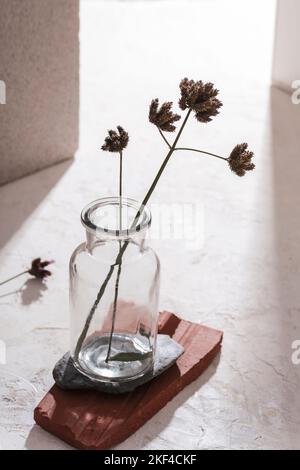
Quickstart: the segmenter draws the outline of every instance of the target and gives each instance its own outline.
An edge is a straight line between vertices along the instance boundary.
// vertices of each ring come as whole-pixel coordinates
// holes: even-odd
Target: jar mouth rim
[[[132,223],[128,227],[121,229],[110,228],[102,224],[95,223],[94,219],[96,212],[108,206],[115,206],[120,207],[120,196],[113,196],[111,197],[105,197],[97,199],[93,201],[84,207],[81,213],[81,221],[87,231],[91,232],[98,237],[104,236],[108,236],[122,238],[127,238],[145,231],[151,226],[151,213],[147,206],[146,206],[132,198],[122,196],[121,200],[122,208],[135,209],[135,216],[140,213],[135,225],[133,225],[135,218],[134,216]]]

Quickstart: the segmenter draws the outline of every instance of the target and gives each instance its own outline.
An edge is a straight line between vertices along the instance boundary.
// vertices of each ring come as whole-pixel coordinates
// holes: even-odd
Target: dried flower
[[[252,151],[247,150],[249,144],[243,143],[235,146],[230,155],[228,159],[228,162],[231,170],[239,176],[244,176],[246,172],[254,169],[255,165],[250,161],[254,155]]]
[[[173,113],[171,109],[173,104],[172,102],[166,102],[161,105],[159,110],[159,99],[153,99],[150,105],[149,112],[149,121],[155,125],[160,129],[167,132],[172,132],[176,129],[173,123],[181,119],[181,116]]]
[[[108,135],[105,139],[105,141],[101,149],[105,151],[114,152],[120,152],[125,149],[128,143],[129,139],[128,133],[120,126],[117,126],[117,132],[113,130],[108,130]]]
[[[181,97],[179,101],[179,105],[182,110],[188,108],[194,111],[196,119],[201,122],[206,123],[212,120],[211,118],[219,113],[218,109],[222,106],[222,102],[216,98],[219,92],[211,82],[203,83],[201,80],[197,82],[184,78],[180,84]]]
[[[163,139],[169,148],[168,152],[146,194],[138,211],[132,222],[132,227],[136,229],[143,208],[148,202],[168,162],[175,151],[193,151],[212,156],[227,162],[233,172],[242,177],[248,171],[253,170],[255,166],[251,161],[253,153],[247,150],[248,144],[240,144],[235,147],[228,158],[202,150],[198,149],[177,146],[179,140],[190,115],[191,110],[195,112],[195,116],[198,121],[206,123],[219,113],[219,108],[223,105],[217,97],[219,92],[212,83],[197,82],[184,78],[180,83],[181,96],[179,105],[182,110],[189,109],[171,146],[162,131],[173,132],[175,128],[174,123],[180,119],[179,115],[172,113],[172,102],[163,103],[159,109],[159,100],[155,99],[151,101],[149,112],[149,121],[156,125]],[[105,361],[107,364],[111,360],[137,360],[137,357],[124,356],[118,352],[111,358],[111,349],[115,328],[115,323],[117,316],[117,312],[119,284],[123,255],[128,245],[127,241],[120,244],[119,252],[109,270],[98,291],[93,304],[88,313],[75,347],[74,356],[77,360],[90,330],[90,326],[96,311],[104,295],[107,286],[114,273],[114,269],[117,269],[114,291],[114,299],[112,305],[112,314],[110,324],[110,332],[107,352]],[[120,152],[120,175],[122,175],[121,167],[122,154],[121,149],[126,147],[128,140],[128,135],[122,128],[118,127],[119,135],[114,131],[109,131],[109,135],[101,149],[113,152]],[[120,208],[121,206],[122,182],[120,176]],[[140,333],[148,336],[148,332],[142,328]],[[122,209],[119,216],[121,229]],[[122,133],[124,140],[120,137]]]
[[[42,279],[51,275],[51,272],[48,270],[43,268],[54,262],[53,260],[49,261],[41,261],[41,258],[37,258],[32,261],[31,268],[27,272],[37,278]]]

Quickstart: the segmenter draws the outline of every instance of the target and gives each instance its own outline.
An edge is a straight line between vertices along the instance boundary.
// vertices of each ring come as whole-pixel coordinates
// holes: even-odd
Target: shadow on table
[[[45,282],[40,279],[30,278],[18,289],[5,293],[0,295],[0,299],[9,297],[15,295],[19,294],[21,301],[22,305],[30,305],[35,302],[39,301],[42,298],[43,294],[48,288]]]
[[[1,214],[0,249],[8,242],[37,207],[68,170],[73,161],[72,159],[55,165],[13,182],[0,187],[1,207]]]
[[[21,301],[23,305],[29,305],[40,300],[43,295],[43,294],[48,288],[45,282],[44,282],[40,279],[32,278],[34,279],[28,279],[24,284],[22,288],[20,293],[21,295]]]
[[[29,450],[72,450],[73,448],[63,441],[49,433],[35,423],[30,431],[25,444],[25,448]]]

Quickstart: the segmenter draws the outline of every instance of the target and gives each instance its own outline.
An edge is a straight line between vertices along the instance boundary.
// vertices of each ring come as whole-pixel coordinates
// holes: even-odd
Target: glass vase
[[[75,367],[86,376],[95,381],[127,381],[137,379],[151,372],[153,368],[156,342],[158,317],[159,275],[160,270],[158,257],[148,244],[147,233],[151,223],[151,214],[147,207],[142,207],[137,201],[128,198],[110,197],[94,201],[82,210],[81,220],[86,231],[86,241],[78,246],[70,259],[70,300],[71,322],[71,352]]]

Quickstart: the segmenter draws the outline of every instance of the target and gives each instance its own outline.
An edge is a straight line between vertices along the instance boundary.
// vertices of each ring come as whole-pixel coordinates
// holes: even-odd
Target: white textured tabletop
[[[131,141],[124,159],[126,193],[138,199],[142,198],[165,153],[164,144],[147,120],[147,107],[152,97],[178,100],[178,83],[183,76],[215,82],[224,103],[221,113],[211,124],[201,125],[193,118],[182,136],[182,144],[227,154],[236,144],[246,140],[255,152],[257,169],[243,178],[238,178],[220,161],[196,154],[179,153],[171,161],[153,197],[153,202],[196,204],[203,216],[203,243],[197,247],[181,241],[155,242],[162,266],[161,308],[175,311],[185,318],[224,330],[223,353],[202,376],[182,392],[135,434],[120,445],[121,449],[169,449],[184,448],[194,449],[217,448],[300,448],[300,366],[291,364],[292,342],[300,337],[299,317],[300,307],[299,273],[300,265],[299,179],[300,175],[296,129],[300,108],[292,104],[288,95],[269,87],[275,2],[238,1],[188,2],[124,2],[83,2],[81,8],[81,70],[80,147],[75,159],[43,171],[0,188],[1,212],[1,239],[0,270],[1,280],[25,268],[33,257],[54,258],[53,275],[44,286],[32,279],[20,278],[0,289],[0,339],[6,346],[6,364],[0,365],[0,447],[4,449],[70,449],[67,445],[33,424],[33,408],[52,384],[51,372],[54,362],[68,349],[68,260],[75,246],[85,238],[79,219],[81,207],[95,198],[116,193],[117,159],[99,151],[107,128],[120,123],[130,132]]]

